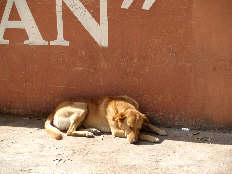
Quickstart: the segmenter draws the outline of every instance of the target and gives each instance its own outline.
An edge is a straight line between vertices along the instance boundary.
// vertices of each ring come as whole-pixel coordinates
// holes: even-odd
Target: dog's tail
[[[58,140],[62,139],[62,135],[60,131],[55,127],[52,125],[52,124],[54,117],[55,112],[52,112],[48,117],[46,121],[45,122],[45,129],[48,134],[52,137]]]

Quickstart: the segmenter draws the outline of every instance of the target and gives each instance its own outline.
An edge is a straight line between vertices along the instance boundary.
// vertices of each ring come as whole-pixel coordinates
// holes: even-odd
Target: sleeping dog
[[[150,123],[146,115],[141,113],[138,109],[139,107],[138,103],[133,99],[127,96],[117,96],[115,97],[107,97],[96,99],[84,99],[77,102],[71,101],[67,101],[63,102],[57,106],[55,110],[49,115],[45,123],[45,128],[48,134],[57,140],[62,139],[62,135],[61,131],[66,131],[68,136],[77,136],[94,137],[95,134],[99,134],[101,132],[111,132],[114,137],[118,137],[125,138],[131,143],[136,143],[138,139],[152,142],[159,142],[159,138],[141,133],[139,132],[142,128],[148,131],[156,133],[160,135],[167,135],[167,132],[151,124]],[[81,126],[86,129],[80,129]]]

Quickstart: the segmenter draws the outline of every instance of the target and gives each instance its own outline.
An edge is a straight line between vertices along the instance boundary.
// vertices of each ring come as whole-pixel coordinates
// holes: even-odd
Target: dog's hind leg
[[[71,136],[84,137],[89,137],[87,138],[91,137],[94,137],[94,134],[86,130],[80,130],[76,131],[76,129],[78,126],[80,122],[79,120],[78,122],[78,124],[76,121],[75,123],[71,123],[69,130],[67,132],[67,136]]]
[[[79,131],[87,131],[93,133],[95,135],[101,135],[101,131],[95,128],[88,128],[86,129],[79,129]]]
[[[85,118],[87,113],[87,110],[85,109],[81,109],[83,110],[78,109],[78,111],[77,109],[75,113],[73,110],[73,113],[71,117],[70,118],[70,124],[69,128],[67,132],[67,136],[81,136],[90,137],[94,137],[94,134],[88,131],[76,131],[77,128],[81,126],[81,124]]]
[[[162,135],[163,136],[168,135],[166,131],[155,126],[149,123],[144,123],[143,125],[143,129],[147,131],[157,133],[158,135]]]
[[[94,134],[88,131],[75,131],[71,133],[71,136],[83,137],[87,137],[90,138],[94,137]]]

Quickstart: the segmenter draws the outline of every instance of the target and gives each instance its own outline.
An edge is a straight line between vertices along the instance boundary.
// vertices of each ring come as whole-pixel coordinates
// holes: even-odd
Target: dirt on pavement
[[[94,138],[76,137],[68,137],[64,134],[63,140],[58,141],[51,138],[47,135],[43,127],[45,119],[6,115],[0,115],[0,174],[95,174],[130,174],[134,173],[143,174],[194,174],[198,173],[205,174],[232,174],[232,131],[200,131],[196,130],[184,131],[181,129],[174,129],[166,128],[169,134],[167,137],[160,137],[163,141],[159,144],[154,144],[147,142],[140,142],[136,145],[129,144],[126,139],[118,138],[114,138],[110,135],[98,136]]]

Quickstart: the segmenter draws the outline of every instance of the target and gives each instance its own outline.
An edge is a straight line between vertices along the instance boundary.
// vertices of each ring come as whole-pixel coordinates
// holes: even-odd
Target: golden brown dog
[[[47,119],[45,123],[45,129],[49,135],[56,139],[61,139],[62,135],[60,131],[67,131],[67,136],[81,136],[92,137],[96,134],[103,132],[111,132],[114,137],[118,137],[127,138],[130,143],[136,143],[138,139],[153,142],[159,142],[158,138],[153,136],[147,135],[140,133],[141,127],[148,131],[154,132],[160,135],[167,135],[166,131],[158,128],[149,123],[148,118],[143,114],[138,111],[139,106],[137,102],[133,99],[129,97],[125,96],[119,96],[117,97],[107,97],[99,99],[80,100],[79,102],[68,101],[62,103],[56,107],[55,111],[50,114]],[[81,125],[82,126],[87,129],[79,129]]]

